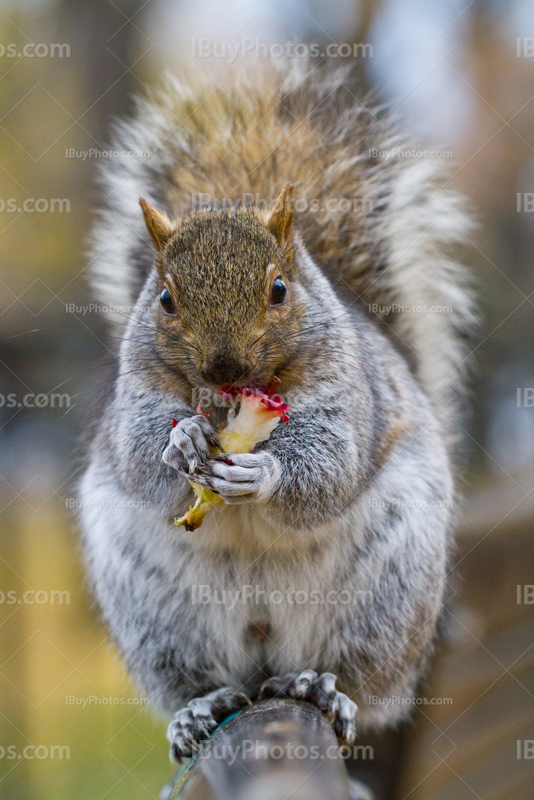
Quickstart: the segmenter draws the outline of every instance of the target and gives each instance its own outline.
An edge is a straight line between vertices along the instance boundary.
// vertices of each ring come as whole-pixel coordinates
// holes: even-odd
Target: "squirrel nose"
[[[201,371],[201,375],[204,380],[215,385],[220,386],[237,383],[245,377],[249,368],[233,356],[224,352],[220,352],[215,354]]]

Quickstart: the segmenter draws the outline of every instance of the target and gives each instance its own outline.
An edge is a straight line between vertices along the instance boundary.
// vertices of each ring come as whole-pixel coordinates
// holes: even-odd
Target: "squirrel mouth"
[[[250,376],[251,370],[243,370],[243,374],[237,379],[216,380],[210,379],[201,371],[198,376],[203,386],[216,390],[217,392],[234,394],[243,390],[262,390],[265,394],[269,387],[277,386],[280,382],[278,378],[273,373],[260,375],[256,373],[256,377]]]
[[[248,392],[252,394],[265,395],[271,396],[276,393],[281,381],[275,376],[273,376],[268,384],[260,384],[256,382],[251,382],[243,385],[233,384],[218,387],[218,392],[222,395],[232,396],[238,394],[243,394],[244,392]]]
[[[220,406],[222,401],[223,406],[234,407],[240,403],[242,397],[257,397],[261,398],[264,405],[270,410],[287,407],[279,393],[279,389],[281,382],[275,375],[267,384],[260,384],[257,382],[251,382],[244,385],[228,384],[214,388],[206,386],[198,387],[209,391],[208,397],[200,398],[199,402],[196,408],[197,413],[203,414],[202,405],[206,403],[211,404],[214,402],[214,394],[218,399],[218,403],[216,400],[214,404]]]

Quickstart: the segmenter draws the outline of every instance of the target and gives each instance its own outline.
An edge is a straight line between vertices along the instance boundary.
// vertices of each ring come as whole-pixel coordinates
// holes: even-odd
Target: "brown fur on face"
[[[296,266],[293,261],[291,245],[284,240],[280,244],[269,229],[269,219],[262,221],[254,209],[229,209],[222,211],[197,211],[186,216],[170,236],[160,254],[159,269],[162,279],[174,302],[176,316],[168,316],[158,307],[156,347],[160,356],[170,365],[177,364],[193,386],[266,385],[288,362],[288,349],[282,342],[298,333],[304,310]],[[284,305],[269,307],[269,292],[273,277],[282,276],[288,289]]]

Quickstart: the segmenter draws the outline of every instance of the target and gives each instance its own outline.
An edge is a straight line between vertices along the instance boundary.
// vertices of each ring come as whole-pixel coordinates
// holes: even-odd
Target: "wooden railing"
[[[218,728],[204,745],[179,779],[171,792],[169,800],[296,800],[349,800],[349,787],[346,770],[332,728],[315,706],[306,703],[275,699],[256,703]]]

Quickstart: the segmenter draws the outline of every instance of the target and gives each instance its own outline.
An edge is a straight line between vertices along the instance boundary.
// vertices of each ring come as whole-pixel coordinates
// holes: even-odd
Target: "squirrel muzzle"
[[[241,361],[236,356],[225,350],[221,350],[214,353],[207,361],[206,365],[201,369],[200,374],[205,381],[218,387],[229,385],[237,386],[243,383],[246,379],[250,372],[250,366]]]

